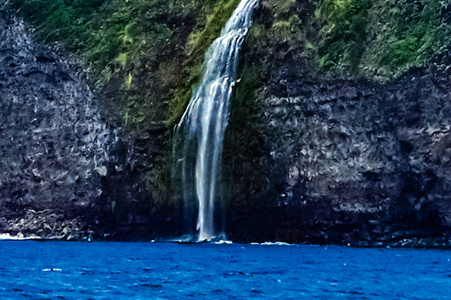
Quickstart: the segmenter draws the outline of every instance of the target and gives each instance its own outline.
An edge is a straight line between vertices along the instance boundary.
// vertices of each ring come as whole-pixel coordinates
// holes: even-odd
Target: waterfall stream
[[[199,88],[195,92],[180,122],[175,129],[175,148],[176,162],[175,171],[180,178],[181,184],[179,188],[185,203],[185,218],[192,229],[193,210],[197,210],[197,224],[195,232],[198,241],[209,240],[225,236],[219,229],[221,221],[215,220],[214,216],[218,215],[223,218],[222,199],[222,194],[220,190],[220,182],[224,134],[228,119],[230,108],[230,100],[235,80],[240,49],[244,39],[252,23],[252,12],[258,0],[242,0],[225,26],[220,37],[214,41],[205,57],[205,70]]]

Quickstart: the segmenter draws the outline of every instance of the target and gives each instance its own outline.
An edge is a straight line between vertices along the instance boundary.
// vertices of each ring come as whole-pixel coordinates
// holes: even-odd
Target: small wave
[[[291,244],[284,242],[269,242],[259,243],[253,242],[255,243],[251,243],[251,245],[255,245],[270,246],[292,246],[295,244]]]
[[[41,271],[46,272],[61,272],[62,270],[63,269],[55,268],[52,268],[48,269],[44,269]]]
[[[233,244],[233,242],[229,240],[224,239],[223,240],[224,236],[211,238],[210,240],[198,240],[198,236],[186,235],[179,238],[167,240],[164,241],[173,243],[190,244]]]
[[[41,238],[37,236],[33,236],[25,237],[23,235],[19,234],[15,236],[11,235],[7,233],[5,234],[0,234],[0,240],[34,240],[39,239]]]
[[[220,240],[212,243],[216,244],[233,244],[233,242],[229,240]]]
[[[22,237],[12,236],[9,234],[0,234],[0,240],[23,240],[24,238]]]

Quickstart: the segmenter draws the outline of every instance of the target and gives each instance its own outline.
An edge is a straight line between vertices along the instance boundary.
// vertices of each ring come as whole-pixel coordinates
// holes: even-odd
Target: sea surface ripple
[[[149,243],[77,242],[0,241],[0,299],[187,299],[237,299],[260,298],[295,299],[448,299],[451,294],[451,251],[399,249],[361,249],[331,246],[220,244]]]

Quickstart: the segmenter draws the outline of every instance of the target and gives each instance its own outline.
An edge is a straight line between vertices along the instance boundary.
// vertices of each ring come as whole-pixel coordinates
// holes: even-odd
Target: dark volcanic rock
[[[79,73],[72,65],[57,54],[32,42],[25,24],[20,20],[10,16],[5,11],[0,11],[0,158],[0,198],[1,216],[9,220],[1,223],[1,231],[14,234],[35,235],[46,237],[79,238],[92,235],[88,225],[99,221],[93,216],[99,213],[96,206],[102,194],[101,178],[107,175],[108,148],[114,144],[117,134],[101,118],[95,106],[95,98]],[[93,220],[83,221],[92,216]]]
[[[149,135],[138,138],[129,138],[120,127],[109,125],[108,121],[116,119],[100,113],[99,104],[107,108],[108,99],[97,99],[88,85],[83,72],[77,64],[64,58],[53,49],[34,42],[30,37],[30,29],[23,22],[4,11],[0,10],[0,129],[0,232],[14,235],[67,239],[98,238],[113,238],[126,240],[151,239],[156,237],[180,234],[178,208],[165,203],[156,204],[151,194],[146,188],[145,172],[152,169],[148,156],[159,156],[153,152],[154,145],[166,137],[160,133],[166,129],[156,128]]]
[[[449,50],[436,57],[424,68],[412,69],[400,78],[383,83],[361,78],[318,73],[307,63],[302,43],[289,44],[269,40],[262,49],[256,49],[250,44],[244,45],[243,76],[238,83],[225,144],[225,177],[228,193],[226,230],[229,239],[236,241],[275,241],[342,244],[360,246],[451,247],[451,59]],[[182,214],[180,204],[174,203],[169,185],[171,128],[163,124],[127,135],[118,128],[113,130],[106,119],[122,124],[120,111],[106,99],[95,99],[79,68],[51,49],[32,42],[24,23],[0,10],[0,216],[0,233],[68,239],[96,238],[108,236],[115,239],[134,240],[181,235]],[[311,25],[308,16],[315,8],[314,1],[296,1],[296,9],[303,24]],[[263,5],[256,12],[257,21],[266,26],[271,22],[271,7]],[[246,77],[254,69],[263,74],[260,82],[249,83]],[[450,22],[449,6],[442,10],[443,21]],[[103,91],[107,97],[119,89],[107,85]],[[98,102],[102,104],[102,116],[99,112]]]
[[[243,241],[257,240],[364,245],[425,246],[436,244],[440,247],[449,246],[451,218],[451,90],[450,81],[451,63],[449,51],[432,61],[428,67],[411,70],[399,79],[381,83],[365,79],[318,73],[310,68],[303,54],[302,44],[288,50],[283,57],[273,55],[279,45],[272,45],[269,41],[266,49],[256,49],[250,44],[245,46],[244,70],[255,63],[266,76],[257,93],[255,104],[250,97],[236,100],[232,112],[226,146],[225,161],[231,178],[230,212],[227,224],[231,238]],[[239,94],[241,82],[237,87]]]
[[[32,42],[25,24],[1,10],[0,16],[0,109],[2,117],[0,121],[0,199],[1,215],[8,220],[1,223],[1,231],[16,234],[75,239],[91,235],[90,226],[99,222],[95,216],[100,214],[97,205],[102,193],[101,178],[107,175],[108,148],[113,144],[117,135],[101,118],[95,106],[96,100],[76,68],[57,54]]]

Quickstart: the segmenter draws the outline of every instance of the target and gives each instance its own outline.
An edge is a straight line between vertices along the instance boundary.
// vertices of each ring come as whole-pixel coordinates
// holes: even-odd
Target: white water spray
[[[182,196],[184,198],[186,215],[190,215],[189,211],[193,206],[193,201],[197,200],[198,205],[197,230],[197,241],[211,240],[222,235],[217,228],[219,222],[214,219],[221,201],[222,194],[219,190],[221,172],[224,134],[228,119],[230,108],[230,100],[235,80],[240,49],[244,39],[252,23],[252,11],[259,0],[242,0],[225,26],[220,37],[214,41],[206,55],[205,62],[206,66],[200,86],[193,96],[180,122],[175,129],[175,144],[180,153],[176,153],[176,165],[175,170],[180,173]]]

